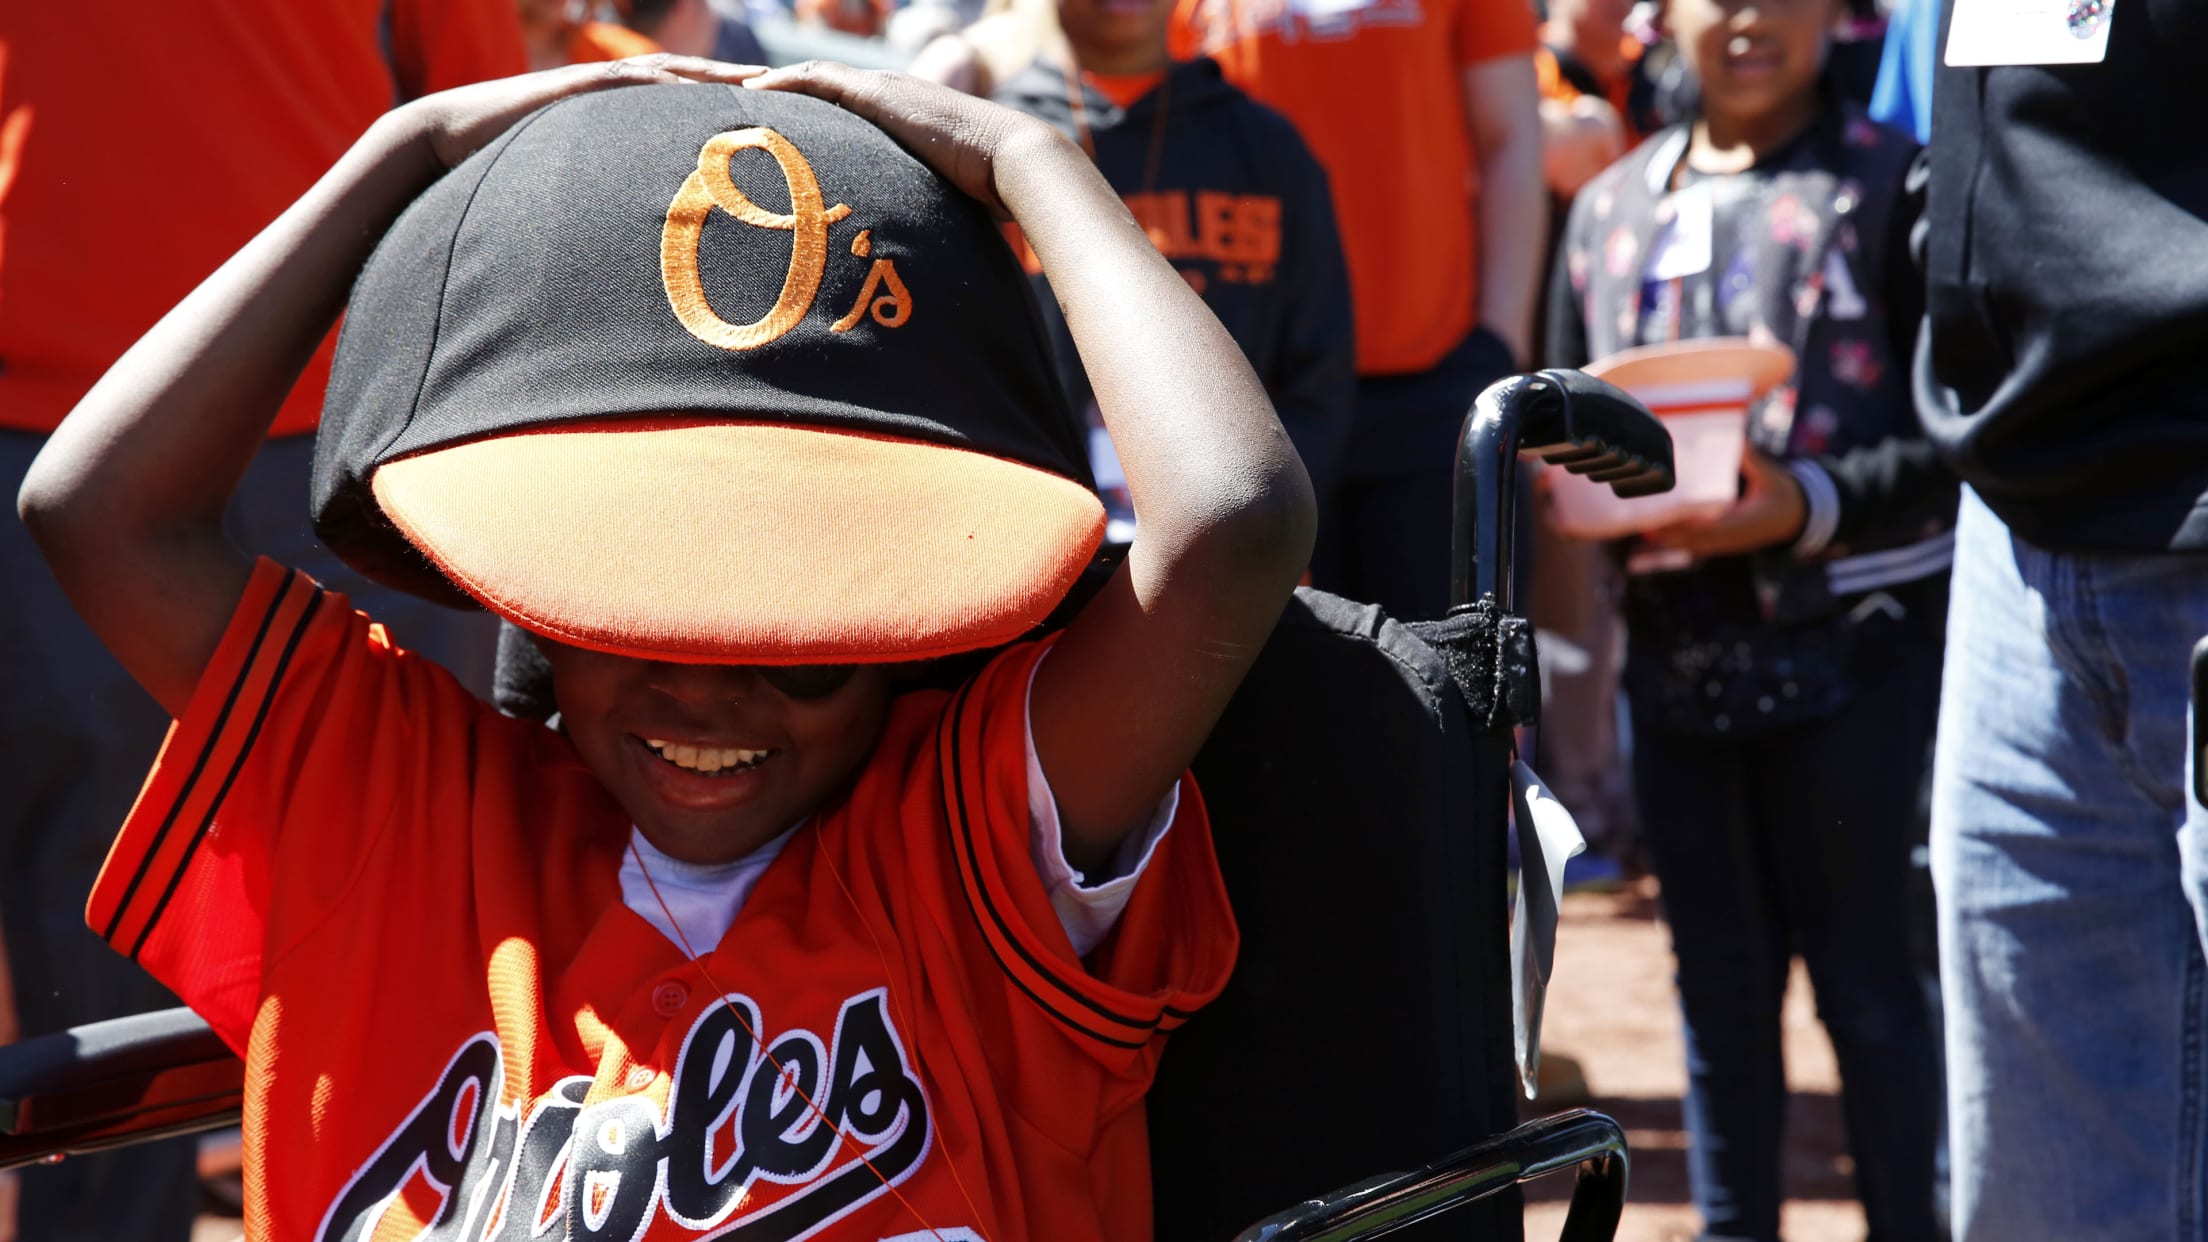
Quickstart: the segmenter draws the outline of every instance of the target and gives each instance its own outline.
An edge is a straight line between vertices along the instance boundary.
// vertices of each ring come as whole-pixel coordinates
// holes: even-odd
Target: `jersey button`
[[[651,1002],[654,1010],[659,1016],[670,1019],[679,1015],[686,1007],[689,999],[689,989],[684,983],[670,980],[660,984],[652,991]]]

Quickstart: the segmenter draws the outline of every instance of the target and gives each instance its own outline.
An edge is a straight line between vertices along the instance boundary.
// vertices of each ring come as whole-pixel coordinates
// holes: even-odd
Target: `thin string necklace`
[[[674,934],[680,948],[740,1027],[751,1037],[763,1058],[772,1066],[781,1082],[797,1094],[818,1122],[851,1146],[855,1155],[906,1211],[938,1242],[949,1241],[866,1155],[865,1145],[834,1122],[803,1087],[796,1075],[777,1060],[755,1027],[730,1000],[728,990],[717,983],[701,956],[695,951],[657,885],[632,835],[628,850]],[[975,1221],[982,1219],[953,1164],[948,1167]],[[823,854],[870,937],[874,935],[829,857]],[[885,985],[888,981],[884,957]],[[882,954],[876,939],[877,956]],[[950,1160],[947,1150],[943,1158]]]

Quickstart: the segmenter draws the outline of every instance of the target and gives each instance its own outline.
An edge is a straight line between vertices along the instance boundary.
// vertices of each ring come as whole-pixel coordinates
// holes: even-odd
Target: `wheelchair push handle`
[[[1668,491],[1672,483],[1673,456],[1670,437],[1662,423],[1633,396],[1601,379],[1574,370],[1548,370],[1534,374],[1523,409],[1521,451],[1611,485],[1617,494],[1628,498]]]
[[[1463,608],[1491,595],[1502,612],[1515,612],[1511,573],[1517,497],[1517,459],[1522,453],[1607,484],[1621,497],[1646,496],[1670,490],[1674,483],[1672,443],[1662,423],[1629,394],[1603,381],[1576,371],[1547,370],[1500,380],[1480,394],[1464,423],[1456,458],[1451,604]]]
[[[1339,1242],[1378,1237],[1495,1194],[1511,1186],[1571,1167],[1579,1172],[1560,1242],[1606,1242],[1613,1237],[1625,1202],[1628,1164],[1625,1136],[1615,1120],[1590,1110],[1576,1110],[1533,1121],[1415,1170],[1350,1186],[1265,1219],[1237,1236],[1234,1242]]]

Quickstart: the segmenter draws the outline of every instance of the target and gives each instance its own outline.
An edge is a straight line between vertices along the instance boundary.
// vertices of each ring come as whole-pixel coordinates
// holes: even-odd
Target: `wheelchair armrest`
[[[198,1016],[181,1008],[86,1025],[0,1047],[0,1169],[238,1123],[242,1108],[244,1064]]]
[[[1608,1242],[1615,1235],[1625,1198],[1629,1157],[1623,1131],[1613,1119],[1591,1110],[1574,1110],[1533,1121],[1413,1171],[1378,1178],[1341,1189],[1263,1220],[1237,1236],[1234,1242],[1340,1242],[1380,1236],[1497,1193],[1509,1186],[1567,1168],[1578,1167],[1579,1177],[1560,1242]]]

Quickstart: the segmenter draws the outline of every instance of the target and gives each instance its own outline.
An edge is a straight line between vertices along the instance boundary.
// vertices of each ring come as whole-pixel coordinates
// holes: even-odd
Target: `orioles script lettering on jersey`
[[[469,1038],[422,1101],[337,1197],[316,1236],[323,1242],[361,1242],[375,1236],[386,1207],[404,1199],[430,1227],[421,1238],[450,1242],[527,1242],[560,1225],[564,1237],[632,1242],[662,1216],[684,1228],[752,1242],[794,1242],[902,1182],[930,1153],[932,1135],[926,1098],[886,1009],[886,989],[875,988],[845,1000],[830,1041],[802,1028],[783,1033],[764,1054],[751,1032],[765,1030],[757,1003],[739,993],[708,1003],[683,1041],[671,1078],[641,1094],[616,1094],[588,1104],[594,1080],[580,1075],[560,1079],[522,1117],[519,1103],[507,1103],[503,1049],[488,1031]]]

